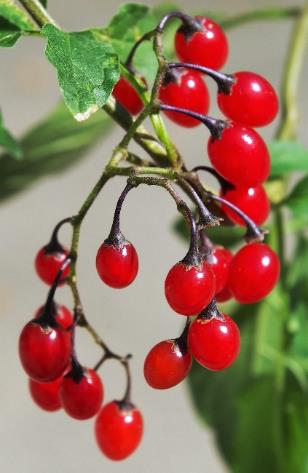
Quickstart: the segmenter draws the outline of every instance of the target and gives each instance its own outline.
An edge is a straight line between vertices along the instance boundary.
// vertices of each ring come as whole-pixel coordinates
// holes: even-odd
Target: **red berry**
[[[191,353],[198,363],[209,370],[218,371],[222,370],[228,367],[234,362],[238,355],[240,350],[240,333],[237,325],[229,316],[222,314],[221,318],[215,317],[209,319],[197,318],[191,325],[188,337],[188,343]]]
[[[226,302],[232,298],[232,294],[228,285],[227,283],[224,288],[218,293],[215,295],[216,301],[222,303]]]
[[[176,340],[167,340],[159,343],[152,348],[145,359],[144,368],[144,375],[147,382],[152,388],[159,389],[167,389],[177,385],[179,383],[187,376],[191,368],[192,362],[192,358],[190,354],[187,350],[180,347]]]
[[[189,266],[181,262],[178,263],[171,268],[165,280],[165,294],[169,304],[175,312],[187,316],[199,314],[209,303],[212,299],[215,293],[215,277],[209,264],[205,260],[198,266]]]
[[[196,113],[205,114],[208,112],[209,104],[209,95],[208,90],[200,74],[194,71],[180,70],[179,75],[175,75],[175,81],[170,80],[166,85],[162,85],[159,91],[159,98],[162,103],[178,107],[187,109]],[[169,119],[178,124],[187,127],[193,127],[199,125],[200,121],[181,113],[166,111],[164,112],[168,117]]]
[[[240,187],[229,190],[223,194],[224,198],[239,208],[258,225],[263,224],[268,218],[270,211],[270,203],[264,188],[260,184],[259,186],[248,188]],[[222,203],[222,209],[227,216],[233,223],[245,226],[244,220],[235,212]]]
[[[97,443],[102,452],[111,460],[122,460],[134,452],[140,443],[143,432],[143,420],[140,411],[134,405],[113,401],[104,406],[99,413],[96,419],[95,430]]]
[[[263,77],[253,72],[241,71],[233,74],[235,81],[229,94],[218,93],[218,103],[222,112],[230,119],[248,126],[255,127],[259,127],[264,126],[273,121],[278,112],[279,106],[278,98],[274,89],[270,83]]]
[[[121,77],[114,88],[113,95],[118,102],[132,115],[136,115],[141,112],[144,106],[142,101],[138,94],[134,88],[125,78]]]
[[[65,329],[69,329],[73,324],[73,315],[72,313],[66,306],[62,305],[55,304],[55,320],[61,328]],[[45,306],[41,306],[36,312],[34,316],[35,319],[39,318],[42,314]]]
[[[21,362],[24,369],[30,378],[40,382],[48,382],[53,381],[62,375],[69,362],[71,351],[71,337],[69,333],[60,328],[53,328],[48,326],[44,327],[34,321],[30,321],[22,330],[19,340],[19,353]]]
[[[211,19],[204,17],[197,17],[195,18],[202,28],[202,31],[190,32],[186,26],[183,26],[179,28],[175,36],[175,47],[178,57],[184,62],[188,62],[197,64],[214,69],[220,69],[226,61],[228,54],[228,41],[226,35],[220,26]]]
[[[211,137],[208,143],[208,152],[211,163],[218,173],[228,181],[237,186],[252,187],[259,185],[267,179],[270,169],[270,157],[266,146],[260,135],[251,128],[232,123],[229,127],[225,128],[222,132],[221,137],[216,139]]]
[[[60,388],[60,397],[62,405],[67,414],[76,419],[81,420],[89,419],[90,418],[97,414],[101,406],[103,398],[103,386],[100,378],[94,370],[90,369],[83,369],[83,374],[80,379],[75,380],[71,373],[68,373],[63,379]]]
[[[278,257],[274,251],[265,244],[261,243],[250,243],[239,250],[234,256],[230,266],[229,278],[228,283],[233,296],[241,303],[255,303],[267,296],[275,286],[279,278],[280,272],[280,262]]]
[[[230,264],[232,259],[232,255],[231,251],[223,247],[218,247],[218,246],[214,248],[208,261],[210,265],[215,277],[216,289],[216,294],[223,289],[227,282],[229,271]]]
[[[41,408],[46,411],[52,412],[61,409],[61,404],[59,394],[59,390],[62,379],[61,377],[52,382],[46,383],[41,383],[36,381],[32,379],[29,379],[29,388],[33,401]]]
[[[49,252],[48,247],[44,247],[38,251],[35,261],[35,267],[38,275],[42,281],[49,285],[52,285],[57,275],[69,253],[67,249],[63,248],[63,251],[59,251]],[[63,271],[60,281],[61,285],[68,276],[70,271],[69,264]]]
[[[103,243],[98,251],[96,259],[96,265],[97,271],[101,279],[108,285],[114,288],[122,288],[126,287],[132,283],[136,277],[138,270],[138,256],[134,247],[131,243],[126,241],[118,248],[111,244]]]

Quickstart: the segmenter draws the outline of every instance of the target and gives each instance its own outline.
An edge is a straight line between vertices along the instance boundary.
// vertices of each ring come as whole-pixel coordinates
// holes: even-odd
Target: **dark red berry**
[[[263,183],[267,179],[270,169],[270,157],[266,145],[260,135],[251,128],[232,123],[231,125],[223,130],[220,138],[215,138],[211,137],[208,143],[208,152],[211,163],[218,173],[228,181],[237,186],[249,187],[253,187]]]
[[[201,31],[191,32],[185,25],[179,28],[175,36],[175,48],[178,56],[182,61],[197,64],[214,69],[220,69],[226,61],[228,54],[228,40],[223,30],[219,25],[209,18],[203,17],[197,17],[195,18],[201,27]]]
[[[42,281],[49,285],[52,285],[57,275],[69,253],[64,247],[62,251],[55,251],[51,252],[43,246],[37,254],[35,261],[35,267],[38,275]],[[60,285],[68,277],[70,269],[68,265],[63,272],[60,281]]]
[[[177,385],[179,383],[187,376],[191,368],[192,358],[189,352],[181,347],[177,342],[177,340],[167,340],[159,343],[152,348],[145,359],[144,366],[144,375],[147,382],[152,388],[159,389],[167,389]]]
[[[162,85],[159,91],[159,98],[162,103],[186,109],[201,114],[205,114],[208,112],[209,104],[209,95],[208,90],[200,74],[194,71],[187,71],[183,69],[180,73],[175,75],[173,80],[168,81],[167,83]],[[178,124],[187,127],[193,127],[199,125],[200,121],[181,113],[166,111],[164,112],[169,119]]]
[[[70,333],[60,328],[54,328],[47,326],[42,326],[34,321],[30,321],[22,330],[19,340],[19,353],[21,362],[24,369],[30,378],[40,382],[48,382],[53,381],[62,375],[68,364],[70,359],[71,349],[71,338]]]
[[[239,208],[258,225],[262,225],[268,218],[270,211],[270,203],[265,190],[260,184],[259,186],[247,188],[239,187],[229,190],[223,194],[224,198]],[[244,220],[235,212],[226,205],[222,204],[222,208],[224,212],[233,223],[245,226]]]
[[[99,413],[96,419],[95,428],[96,439],[99,447],[104,454],[111,460],[123,460],[135,451],[141,440],[143,432],[143,420],[140,411],[134,405],[113,401],[104,406]]]
[[[126,287],[132,283],[136,277],[138,270],[138,255],[133,245],[126,241],[118,248],[111,244],[103,243],[98,251],[96,259],[96,265],[97,271],[101,279],[108,285],[114,288],[122,288]]]
[[[209,303],[212,299],[215,293],[215,277],[211,268],[207,262],[203,261],[199,266],[189,266],[181,262],[178,263],[171,268],[165,280],[165,293],[168,303],[174,311],[180,314],[188,316],[195,315],[201,312]]]
[[[125,78],[121,77],[114,88],[113,95],[116,99],[130,114],[135,115],[141,112],[144,106],[142,101],[138,94],[134,88]]]
[[[41,383],[29,378],[29,388],[33,401],[41,408],[46,411],[52,412],[61,409],[61,404],[59,394],[59,390],[62,379],[61,377],[52,382],[46,383]]]
[[[220,292],[223,289],[227,282],[229,271],[229,267],[232,259],[232,255],[231,251],[223,247],[218,246],[213,249],[208,261],[210,265],[215,277],[216,289],[216,294]]]
[[[224,288],[218,293],[215,296],[217,302],[223,303],[228,301],[232,298],[232,294],[228,285],[227,283]]]
[[[189,331],[188,340],[189,350],[198,363],[209,370],[218,371],[222,370],[228,367],[234,362],[238,355],[240,350],[240,334],[237,324],[227,315],[223,314],[219,318],[214,317],[209,319],[199,317],[192,323]]]
[[[255,303],[267,296],[275,286],[279,278],[280,272],[280,262],[278,257],[274,251],[264,243],[249,243],[238,251],[233,258],[230,267],[228,284],[233,295],[240,303]]]
[[[89,419],[90,418],[97,414],[101,406],[103,398],[103,386],[100,378],[94,370],[90,369],[83,369],[83,373],[80,379],[75,379],[69,372],[63,379],[60,388],[60,397],[62,405],[67,414],[76,419],[81,420]]]
[[[63,305],[55,304],[54,309],[55,307],[55,313],[54,317],[56,322],[61,328],[66,329],[72,327],[73,323],[73,315],[72,313],[67,307]],[[42,314],[44,310],[45,306],[41,306],[36,312],[34,316],[35,319],[39,318]]]
[[[229,94],[218,93],[218,103],[221,110],[228,118],[247,126],[256,127],[264,126],[272,122],[278,113],[279,105],[278,98],[274,89],[270,83],[263,77],[253,72],[241,71],[233,74],[235,81]]]

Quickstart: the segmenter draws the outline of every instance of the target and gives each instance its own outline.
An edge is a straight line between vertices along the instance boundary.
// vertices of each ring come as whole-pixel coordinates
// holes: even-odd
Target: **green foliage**
[[[294,141],[288,141],[276,140],[269,144],[269,149],[271,157],[271,177],[275,178],[289,174],[290,172],[301,171],[308,171],[308,150],[298,143]]]
[[[0,0],[0,46],[5,47],[9,47],[13,46],[20,37],[23,31],[31,31],[35,29],[35,26],[33,22],[29,20],[29,19],[25,12],[21,9],[11,0]]]
[[[307,226],[308,222],[308,174],[297,183],[289,195],[284,201],[284,204],[290,209],[292,213],[293,225],[297,227],[304,228]]]
[[[17,159],[20,159],[23,155],[21,147],[8,130],[4,127],[2,115],[1,110],[0,111],[0,149],[1,147],[13,157]]]

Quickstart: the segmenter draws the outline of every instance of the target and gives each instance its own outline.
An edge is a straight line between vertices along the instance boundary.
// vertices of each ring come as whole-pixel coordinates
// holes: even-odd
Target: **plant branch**
[[[45,24],[50,23],[56,26],[58,26],[57,25],[54,19],[52,18],[39,0],[19,0],[20,2],[26,10],[35,21],[38,25],[38,26],[43,27]]]

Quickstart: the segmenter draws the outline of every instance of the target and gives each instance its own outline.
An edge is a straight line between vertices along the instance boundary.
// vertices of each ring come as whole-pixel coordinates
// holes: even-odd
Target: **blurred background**
[[[133,352],[133,398],[143,413],[145,421],[145,437],[138,451],[124,463],[111,463],[102,456],[95,444],[92,421],[84,422],[73,421],[62,412],[49,414],[39,410],[30,399],[25,376],[20,367],[17,352],[17,340],[22,327],[46,298],[46,288],[37,278],[33,268],[33,260],[38,249],[47,242],[54,225],[60,220],[75,213],[99,175],[104,164],[121,137],[121,131],[114,126],[103,142],[89,153],[87,157],[64,173],[41,181],[31,189],[4,203],[0,208],[1,234],[0,259],[0,342],[1,374],[0,471],[12,473],[80,473],[85,470],[95,473],[101,472],[152,473],[162,472],[225,473],[225,468],[217,453],[211,433],[205,429],[194,413],[185,384],[166,392],[154,391],[147,386],[142,376],[143,360],[150,347],[157,342],[177,335],[182,321],[168,307],[163,294],[163,281],[170,266],[183,257],[185,246],[172,232],[171,228],[176,214],[174,204],[161,189],[141,188],[129,195],[122,218],[123,231],[136,247],[140,258],[140,273],[135,283],[127,289],[118,292],[101,284],[95,269],[95,256],[98,247],[108,234],[116,200],[125,183],[119,177],[108,183],[82,226],[79,268],[79,284],[87,316],[110,346],[119,353]],[[58,85],[54,71],[44,58],[44,42],[38,39],[24,38],[13,48],[0,50],[0,102],[7,127],[17,135],[44,116],[59,99]],[[291,22],[251,23],[228,32],[231,53],[224,71],[253,70],[265,76],[278,88]],[[106,25],[122,2],[97,0],[50,0],[50,13],[66,30],[77,30]],[[233,14],[255,8],[283,5],[296,6],[301,0],[232,0],[185,1],[178,0],[177,4],[186,12],[222,11]],[[204,162],[206,130],[200,127],[184,132],[168,122],[173,137],[190,167]],[[101,372],[105,386],[105,400],[121,396],[124,376],[119,367],[111,361]],[[85,365],[94,365],[100,353],[86,334],[79,330],[77,344],[79,357]],[[300,141],[308,145],[307,114],[301,125]],[[56,300],[70,305],[70,292],[60,288]],[[63,241],[69,244],[70,233],[63,228]],[[303,86],[302,111],[307,101],[307,91]],[[269,139],[272,131],[269,126],[262,135]],[[308,81],[308,66],[302,83]],[[218,115],[213,105],[210,113]],[[162,2],[144,2],[151,5]]]

